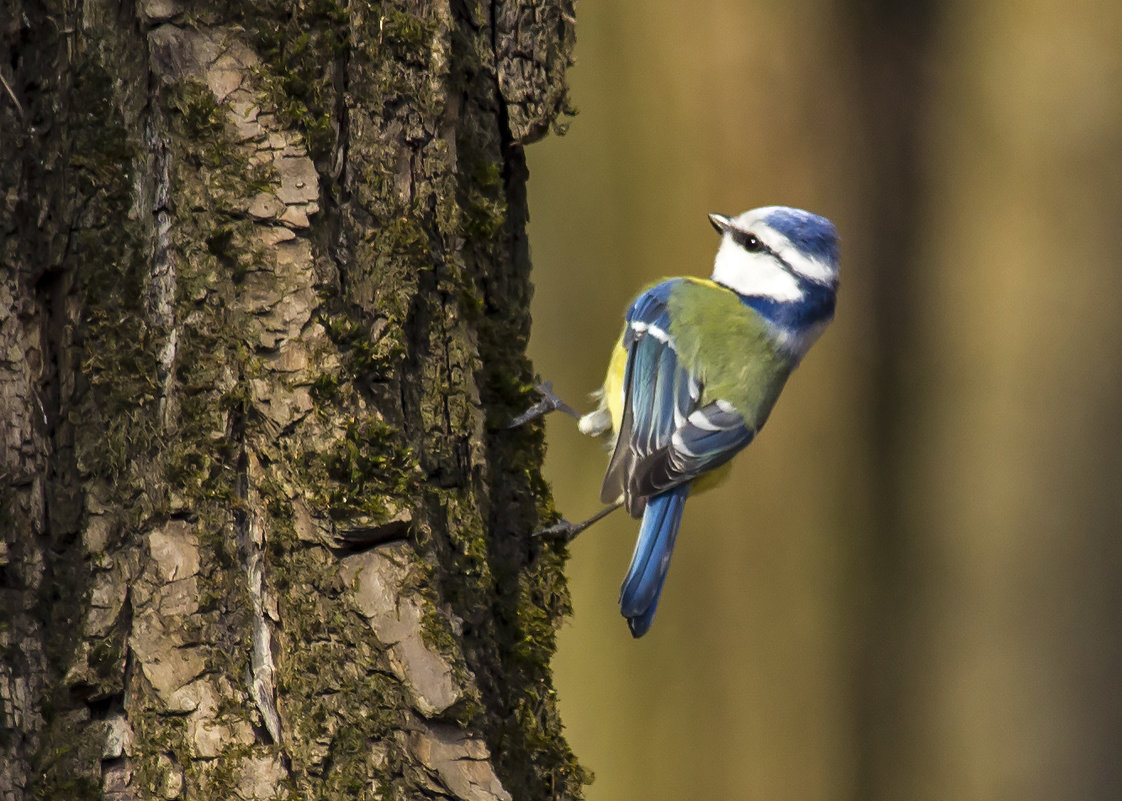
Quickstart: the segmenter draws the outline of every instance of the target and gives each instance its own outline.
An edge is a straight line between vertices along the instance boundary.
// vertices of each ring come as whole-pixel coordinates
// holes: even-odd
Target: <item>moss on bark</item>
[[[0,568],[21,574],[0,658],[0,788],[23,797],[87,797],[120,792],[146,797],[579,797],[585,775],[563,741],[548,667],[560,618],[568,611],[562,549],[527,536],[554,512],[540,472],[542,432],[495,429],[525,405],[532,370],[525,356],[530,294],[523,147],[565,110],[563,72],[573,40],[567,4],[248,3],[231,13],[222,5],[88,1],[79,8],[48,2],[24,3],[21,12],[35,32],[0,31],[25,107],[7,121],[48,131],[0,166],[13,225],[3,231],[3,290],[24,303],[0,334],[26,354],[23,371],[0,370],[0,392],[43,407],[44,427],[23,414],[20,447],[5,451],[4,511],[16,524],[0,545]]]

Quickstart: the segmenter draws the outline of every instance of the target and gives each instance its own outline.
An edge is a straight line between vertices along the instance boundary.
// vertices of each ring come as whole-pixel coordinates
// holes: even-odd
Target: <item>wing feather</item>
[[[701,405],[704,386],[680,364],[666,302],[673,282],[663,282],[640,296],[629,310],[622,342],[628,353],[623,381],[624,405],[616,443],[602,489],[601,499],[608,504],[623,494],[630,514],[641,515],[648,497],[678,486],[727,461],[754,438],[755,431],[747,426],[739,413],[728,403],[719,399]]]

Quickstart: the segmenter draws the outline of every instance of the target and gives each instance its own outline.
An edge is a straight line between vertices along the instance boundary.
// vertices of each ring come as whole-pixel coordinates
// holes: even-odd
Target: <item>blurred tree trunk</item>
[[[1122,246],[1122,108],[1116,100],[1122,53],[1116,45],[1122,9],[1043,2],[900,6],[858,2],[865,100],[862,116],[877,147],[878,191],[870,202],[877,329],[873,403],[881,434],[872,438],[878,470],[866,649],[859,669],[858,778],[853,799],[1081,799],[1118,797],[1122,781],[1122,704],[1122,632],[1117,624],[1122,583],[1122,498],[1118,491],[1122,462],[1122,378],[1118,254]]]
[[[493,430],[525,402],[529,294],[523,144],[540,137],[567,105],[563,77],[573,42],[572,5],[565,0],[447,3],[246,2],[238,7],[176,0],[6,0],[0,24],[0,557],[0,799],[105,797],[268,798],[578,798],[584,776],[561,736],[549,668],[556,626],[569,605],[557,548],[527,538],[550,503],[540,476],[541,433]]]

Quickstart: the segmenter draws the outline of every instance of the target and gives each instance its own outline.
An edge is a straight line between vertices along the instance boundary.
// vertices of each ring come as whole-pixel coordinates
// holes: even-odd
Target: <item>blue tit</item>
[[[580,431],[590,436],[611,435],[614,443],[600,498],[609,507],[594,519],[621,505],[643,522],[621,593],[619,605],[634,638],[645,634],[653,622],[688,494],[716,485],[727,472],[730,458],[750,443],[766,421],[788,377],[834,316],[839,267],[838,237],[834,226],[826,218],[798,209],[774,206],[751,210],[731,219],[714,213],[708,217],[722,237],[711,278],[681,277],[665,279],[647,288],[631,303],[599,397],[599,408],[579,419]],[[569,533],[573,537],[588,521]]]

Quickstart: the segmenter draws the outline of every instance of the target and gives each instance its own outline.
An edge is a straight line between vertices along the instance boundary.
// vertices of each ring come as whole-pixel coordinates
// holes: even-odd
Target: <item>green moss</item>
[[[296,727],[286,746],[294,771],[294,798],[332,798],[343,790],[368,798],[371,776],[381,776],[388,784],[391,774],[388,765],[378,765],[370,746],[374,742],[385,743],[394,762],[403,759],[391,734],[405,727],[408,703],[398,681],[392,678],[381,643],[377,642],[367,622],[352,608],[339,583],[336,560],[324,549],[300,543],[289,529],[269,541],[269,558],[277,586],[285,637],[301,647],[280,649],[277,664],[278,691],[286,698],[287,718]]]
[[[403,443],[401,433],[374,416],[369,415],[359,418],[353,418],[344,424],[343,435],[324,448],[305,451],[302,474],[310,491],[310,497],[316,510],[337,522],[362,518],[378,523],[385,522],[402,503],[413,494],[417,476],[417,459],[411,447]]]
[[[208,253],[213,256],[235,285],[240,285],[256,261],[255,255],[246,241],[245,232],[239,232],[233,224],[225,223],[215,228],[204,240]]]
[[[243,456],[247,440],[262,423],[250,412],[250,382],[262,372],[261,360],[254,350],[255,322],[240,295],[247,274],[265,263],[254,222],[245,218],[246,202],[275,179],[268,169],[251,164],[249,148],[236,142],[224,105],[215,103],[209,89],[199,82],[183,81],[164,89],[161,97],[167,117],[171,204],[170,249],[175,272],[174,316],[178,336],[174,375],[172,429],[159,437],[154,472],[170,487],[180,511],[190,514],[200,545],[199,610],[181,621],[185,638],[203,644],[208,679],[219,692],[219,719],[230,725],[253,716],[240,689],[221,696],[224,687],[242,688],[251,655],[247,645],[252,605],[237,547],[236,527],[246,512]],[[233,797],[244,757],[269,752],[264,746],[226,745],[216,759],[196,760],[189,746],[183,715],[167,714],[137,671],[129,716],[136,732],[136,778],[144,793],[159,797],[167,786],[169,771],[182,771],[186,789],[212,797]],[[156,425],[161,418],[154,409],[146,416]],[[141,303],[135,317],[143,320],[145,308]]]
[[[482,243],[490,243],[507,222],[507,205],[503,190],[501,164],[492,161],[480,160],[461,185],[461,203],[464,209],[464,231],[469,239]]]
[[[78,321],[68,320],[57,346],[67,350],[59,374],[75,378],[71,398],[61,399],[70,416],[59,428],[74,431],[73,453],[69,454],[64,433],[59,435],[49,498],[52,542],[44,544],[55,553],[42,580],[37,610],[48,638],[44,650],[52,669],[81,677],[82,687],[59,686],[59,695],[43,706],[45,725],[35,757],[29,798],[100,798],[100,757],[104,741],[93,729],[81,697],[104,698],[121,691],[124,638],[122,630],[92,644],[79,638],[92,569],[74,538],[81,526],[82,483],[98,482],[108,490],[108,501],[125,510],[120,523],[131,534],[151,509],[144,478],[158,451],[158,348],[167,332],[151,322],[147,297],[150,262],[150,218],[134,213],[137,164],[145,159],[137,128],[125,120],[116,75],[108,73],[97,56],[100,43],[91,36],[68,69],[72,77],[65,116],[44,127],[65,130],[66,195],[56,212],[70,225],[60,283],[78,310]]]
[[[118,628],[105,637],[94,642],[89,652],[88,663],[92,673],[92,684],[90,690],[93,697],[103,698],[123,691],[123,671],[125,655],[126,635],[124,629]]]
[[[251,34],[256,49],[264,63],[255,76],[283,126],[303,131],[312,159],[322,163],[329,155],[336,140],[331,116],[335,101],[335,61],[344,57],[349,39],[348,23],[349,17],[345,4],[329,0],[313,0],[295,6],[278,0],[252,0],[239,6],[240,21]]]
[[[331,395],[338,399],[337,391],[342,381],[358,379],[365,381],[388,381],[399,371],[406,352],[402,322],[404,315],[402,311],[402,316],[396,319],[380,316],[371,321],[360,321],[348,313],[322,314],[321,321],[330,338],[340,348],[343,359],[343,375],[330,376],[323,380],[337,384]],[[394,314],[395,309],[385,308],[384,314]]]
[[[99,772],[95,773],[93,767],[97,765],[100,757],[100,744],[83,737],[78,726],[74,726],[69,732],[59,732],[48,741],[56,743],[40,749],[41,758],[38,762],[36,776],[32,779],[28,798],[45,801],[62,798],[78,800],[102,798],[100,777]],[[73,737],[71,741],[65,740],[66,736]]]
[[[421,625],[425,641],[476,677],[481,693],[450,712],[451,719],[486,734],[504,783],[516,797],[578,797],[583,774],[563,744],[548,668],[558,619],[569,607],[561,570],[564,548],[525,539],[541,519],[555,513],[540,474],[540,431],[480,435],[479,406],[508,418],[523,408],[531,372],[524,356],[528,289],[511,245],[520,224],[518,203],[509,201],[503,148],[494,131],[495,88],[490,31],[461,19],[436,23],[436,11],[413,14],[390,3],[353,7],[317,0],[294,7],[279,0],[252,0],[238,12],[263,60],[257,80],[282,124],[300,129],[321,170],[336,142],[330,118],[342,110],[365,123],[385,113],[402,131],[392,140],[356,123],[347,147],[355,180],[347,201],[329,195],[324,217],[313,220],[312,240],[320,246],[320,219],[345,227],[351,251],[338,261],[346,298],[336,301],[337,286],[323,287],[321,321],[330,338],[327,364],[311,385],[315,412],[294,436],[269,430],[254,409],[252,380],[262,374],[253,319],[238,296],[260,257],[252,252],[254,223],[244,218],[245,201],[271,181],[267,170],[251,166],[231,133],[224,109],[201,84],[183,83],[165,95],[173,130],[173,248],[177,262],[176,318],[180,325],[175,394],[179,426],[162,445],[168,478],[196,518],[207,575],[201,578],[200,638],[224,626],[233,638],[245,633],[248,603],[233,523],[244,510],[242,452],[255,452],[267,476],[291,476],[294,489],[278,479],[257,486],[269,518],[265,539],[267,578],[280,603],[276,679],[293,736],[284,744],[292,766],[291,797],[420,797],[428,781],[395,736],[409,722],[408,700],[365,620],[350,606],[331,551],[296,537],[291,500],[298,493],[317,516],[339,524],[408,507],[418,524],[413,537],[422,595],[430,605]],[[161,753],[188,765],[182,719],[141,708],[138,781],[155,795],[169,768]],[[240,746],[227,749],[206,772],[187,772],[191,791],[232,798],[239,762],[254,752]],[[241,686],[249,655],[244,641],[218,643],[207,667]],[[444,69],[455,78],[459,118],[455,148],[434,133],[446,125]],[[139,430],[131,422],[115,433],[111,451],[122,453]],[[222,699],[222,718],[245,718],[244,697]],[[403,153],[416,173],[406,201],[399,186]],[[150,406],[160,387],[126,388]],[[445,608],[465,621],[465,635],[452,634]],[[152,362],[137,361],[136,375],[155,375]],[[107,472],[130,470],[119,458]]]
[[[322,373],[315,377],[311,386],[311,391],[313,398],[322,410],[327,405],[333,403],[339,399],[341,390],[339,376],[330,374]]]
[[[92,730],[87,715],[74,710],[66,688],[60,686],[44,702],[40,710],[45,724],[40,731],[39,747],[33,758],[31,774],[27,776],[28,798],[46,801],[59,798],[72,798],[78,801],[101,798],[101,778],[100,761],[105,740]]]
[[[160,394],[156,350],[165,332],[150,323],[146,310],[148,258],[148,232],[141,221],[131,219],[133,170],[141,152],[113,106],[113,78],[92,60],[76,71],[74,97],[85,106],[85,112],[75,116],[83,122],[73,128],[73,179],[76,198],[89,198],[88,225],[72,233],[71,252],[82,317],[80,372],[90,380],[84,412],[84,430],[104,432],[100,437],[79,437],[76,446],[80,468],[107,479],[114,485],[136,483],[129,470],[151,453],[156,438],[154,405]]]
[[[184,134],[193,141],[216,140],[222,138],[227,122],[227,114],[225,109],[219,105],[209,87],[199,81],[191,80],[184,80],[173,85],[168,94],[168,106],[180,115]]]
[[[446,518],[447,549],[439,550],[439,574],[447,577],[440,596],[473,624],[464,637],[469,666],[483,690],[481,723],[504,786],[516,797],[580,798],[582,784],[590,780],[564,742],[549,668],[559,622],[571,609],[563,572],[566,549],[528,536],[545,521],[556,518],[548,487],[539,473],[544,446],[540,426],[509,433],[500,427],[528,406],[533,374],[524,353],[529,331],[527,263],[520,244],[524,222],[520,153],[488,137],[486,103],[475,112],[468,100],[456,142],[455,210],[447,209],[448,193],[437,206],[444,236],[461,238],[460,261],[442,266],[438,287],[456,306],[456,321],[469,330],[451,334],[447,347],[451,364],[470,365],[491,434],[484,435],[486,504],[482,515],[471,491],[450,489],[437,495]],[[477,41],[461,28],[451,73],[465,76],[468,96],[478,90],[471,77],[486,72],[491,42]],[[455,431],[470,431],[475,412],[465,395],[448,406]],[[475,354],[463,344],[475,343]]]

